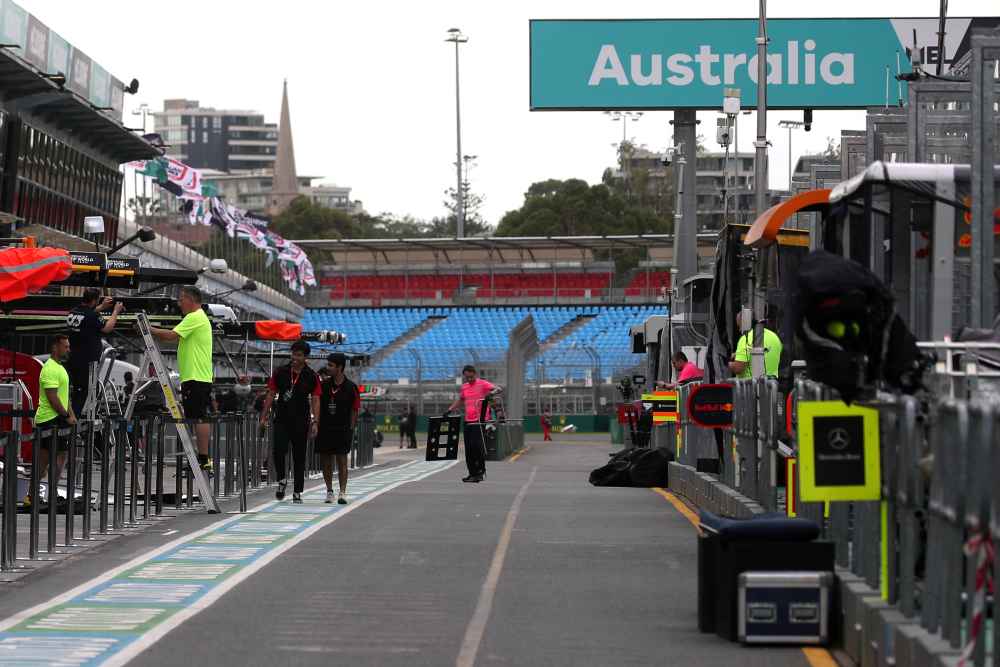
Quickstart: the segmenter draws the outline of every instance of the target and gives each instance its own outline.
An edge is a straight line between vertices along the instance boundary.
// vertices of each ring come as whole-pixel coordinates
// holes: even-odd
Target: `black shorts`
[[[56,435],[56,452],[64,452],[68,451],[71,433],[73,427],[68,423],[67,418],[58,415],[55,419],[39,424],[36,424],[35,428],[40,437],[40,448],[48,451],[52,441],[53,427],[55,425]]]
[[[200,420],[207,417],[211,394],[212,384],[207,382],[189,380],[181,384],[182,404],[185,419],[192,420]]]
[[[352,446],[353,438],[353,430],[321,430],[317,435],[314,442],[314,448],[317,453],[322,454],[345,455],[349,454]]]

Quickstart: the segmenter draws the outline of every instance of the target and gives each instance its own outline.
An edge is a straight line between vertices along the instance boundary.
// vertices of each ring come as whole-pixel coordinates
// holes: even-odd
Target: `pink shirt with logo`
[[[692,362],[688,361],[681,370],[678,377],[678,382],[683,382],[694,379],[699,379],[703,377],[703,372]]]
[[[478,377],[473,383],[463,383],[460,390],[460,395],[463,400],[465,408],[465,422],[480,422],[480,417],[483,399],[496,387],[493,384]]]

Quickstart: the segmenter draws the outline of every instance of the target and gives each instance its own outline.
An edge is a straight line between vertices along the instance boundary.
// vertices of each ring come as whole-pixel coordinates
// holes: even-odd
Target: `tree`
[[[841,150],[840,143],[831,137],[826,137],[827,145],[822,154],[831,161],[839,161],[841,157]]]
[[[555,236],[666,233],[672,230],[672,217],[657,216],[651,209],[629,201],[621,193],[615,192],[605,184],[591,185],[580,179],[559,180],[549,179],[531,185],[525,195],[525,200],[521,208],[508,212],[501,220],[495,233],[499,236]]]
[[[133,213],[137,219],[163,215],[166,211],[163,208],[161,200],[159,198],[140,195],[127,200],[127,209]]]
[[[485,198],[472,190],[470,182],[466,180],[463,184],[464,214],[464,236],[476,236],[483,235],[491,231],[491,228],[482,217],[481,211]],[[449,213],[444,219],[439,220],[443,223],[442,236],[455,236],[457,227],[457,200],[455,188],[449,188],[444,192],[445,198],[443,204]],[[431,227],[440,219],[436,218],[431,221]]]
[[[314,239],[356,237],[360,228],[355,218],[346,212],[316,204],[309,197],[299,196],[282,212],[273,218],[269,228],[287,239]]]

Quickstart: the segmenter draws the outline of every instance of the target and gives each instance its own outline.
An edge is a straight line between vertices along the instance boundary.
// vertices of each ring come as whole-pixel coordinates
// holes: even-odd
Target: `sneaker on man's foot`
[[[341,491],[337,499],[337,503],[341,505],[345,505],[349,503],[348,502],[345,492]]]
[[[296,504],[302,504],[303,502],[302,498],[300,493],[293,493],[293,503]]]
[[[335,498],[335,494],[333,490],[328,490],[326,496],[325,503],[327,504],[331,504],[333,503]]]
[[[287,482],[286,480],[280,480],[278,484],[275,494],[276,500],[280,501],[284,499],[286,490]]]

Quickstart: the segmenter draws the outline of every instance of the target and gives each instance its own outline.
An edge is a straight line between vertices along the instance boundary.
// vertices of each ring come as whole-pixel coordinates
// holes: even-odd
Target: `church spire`
[[[271,214],[277,214],[284,210],[299,194],[289,109],[287,83],[287,78],[283,85],[283,92],[278,133],[278,141],[273,173],[273,179],[270,210]]]

